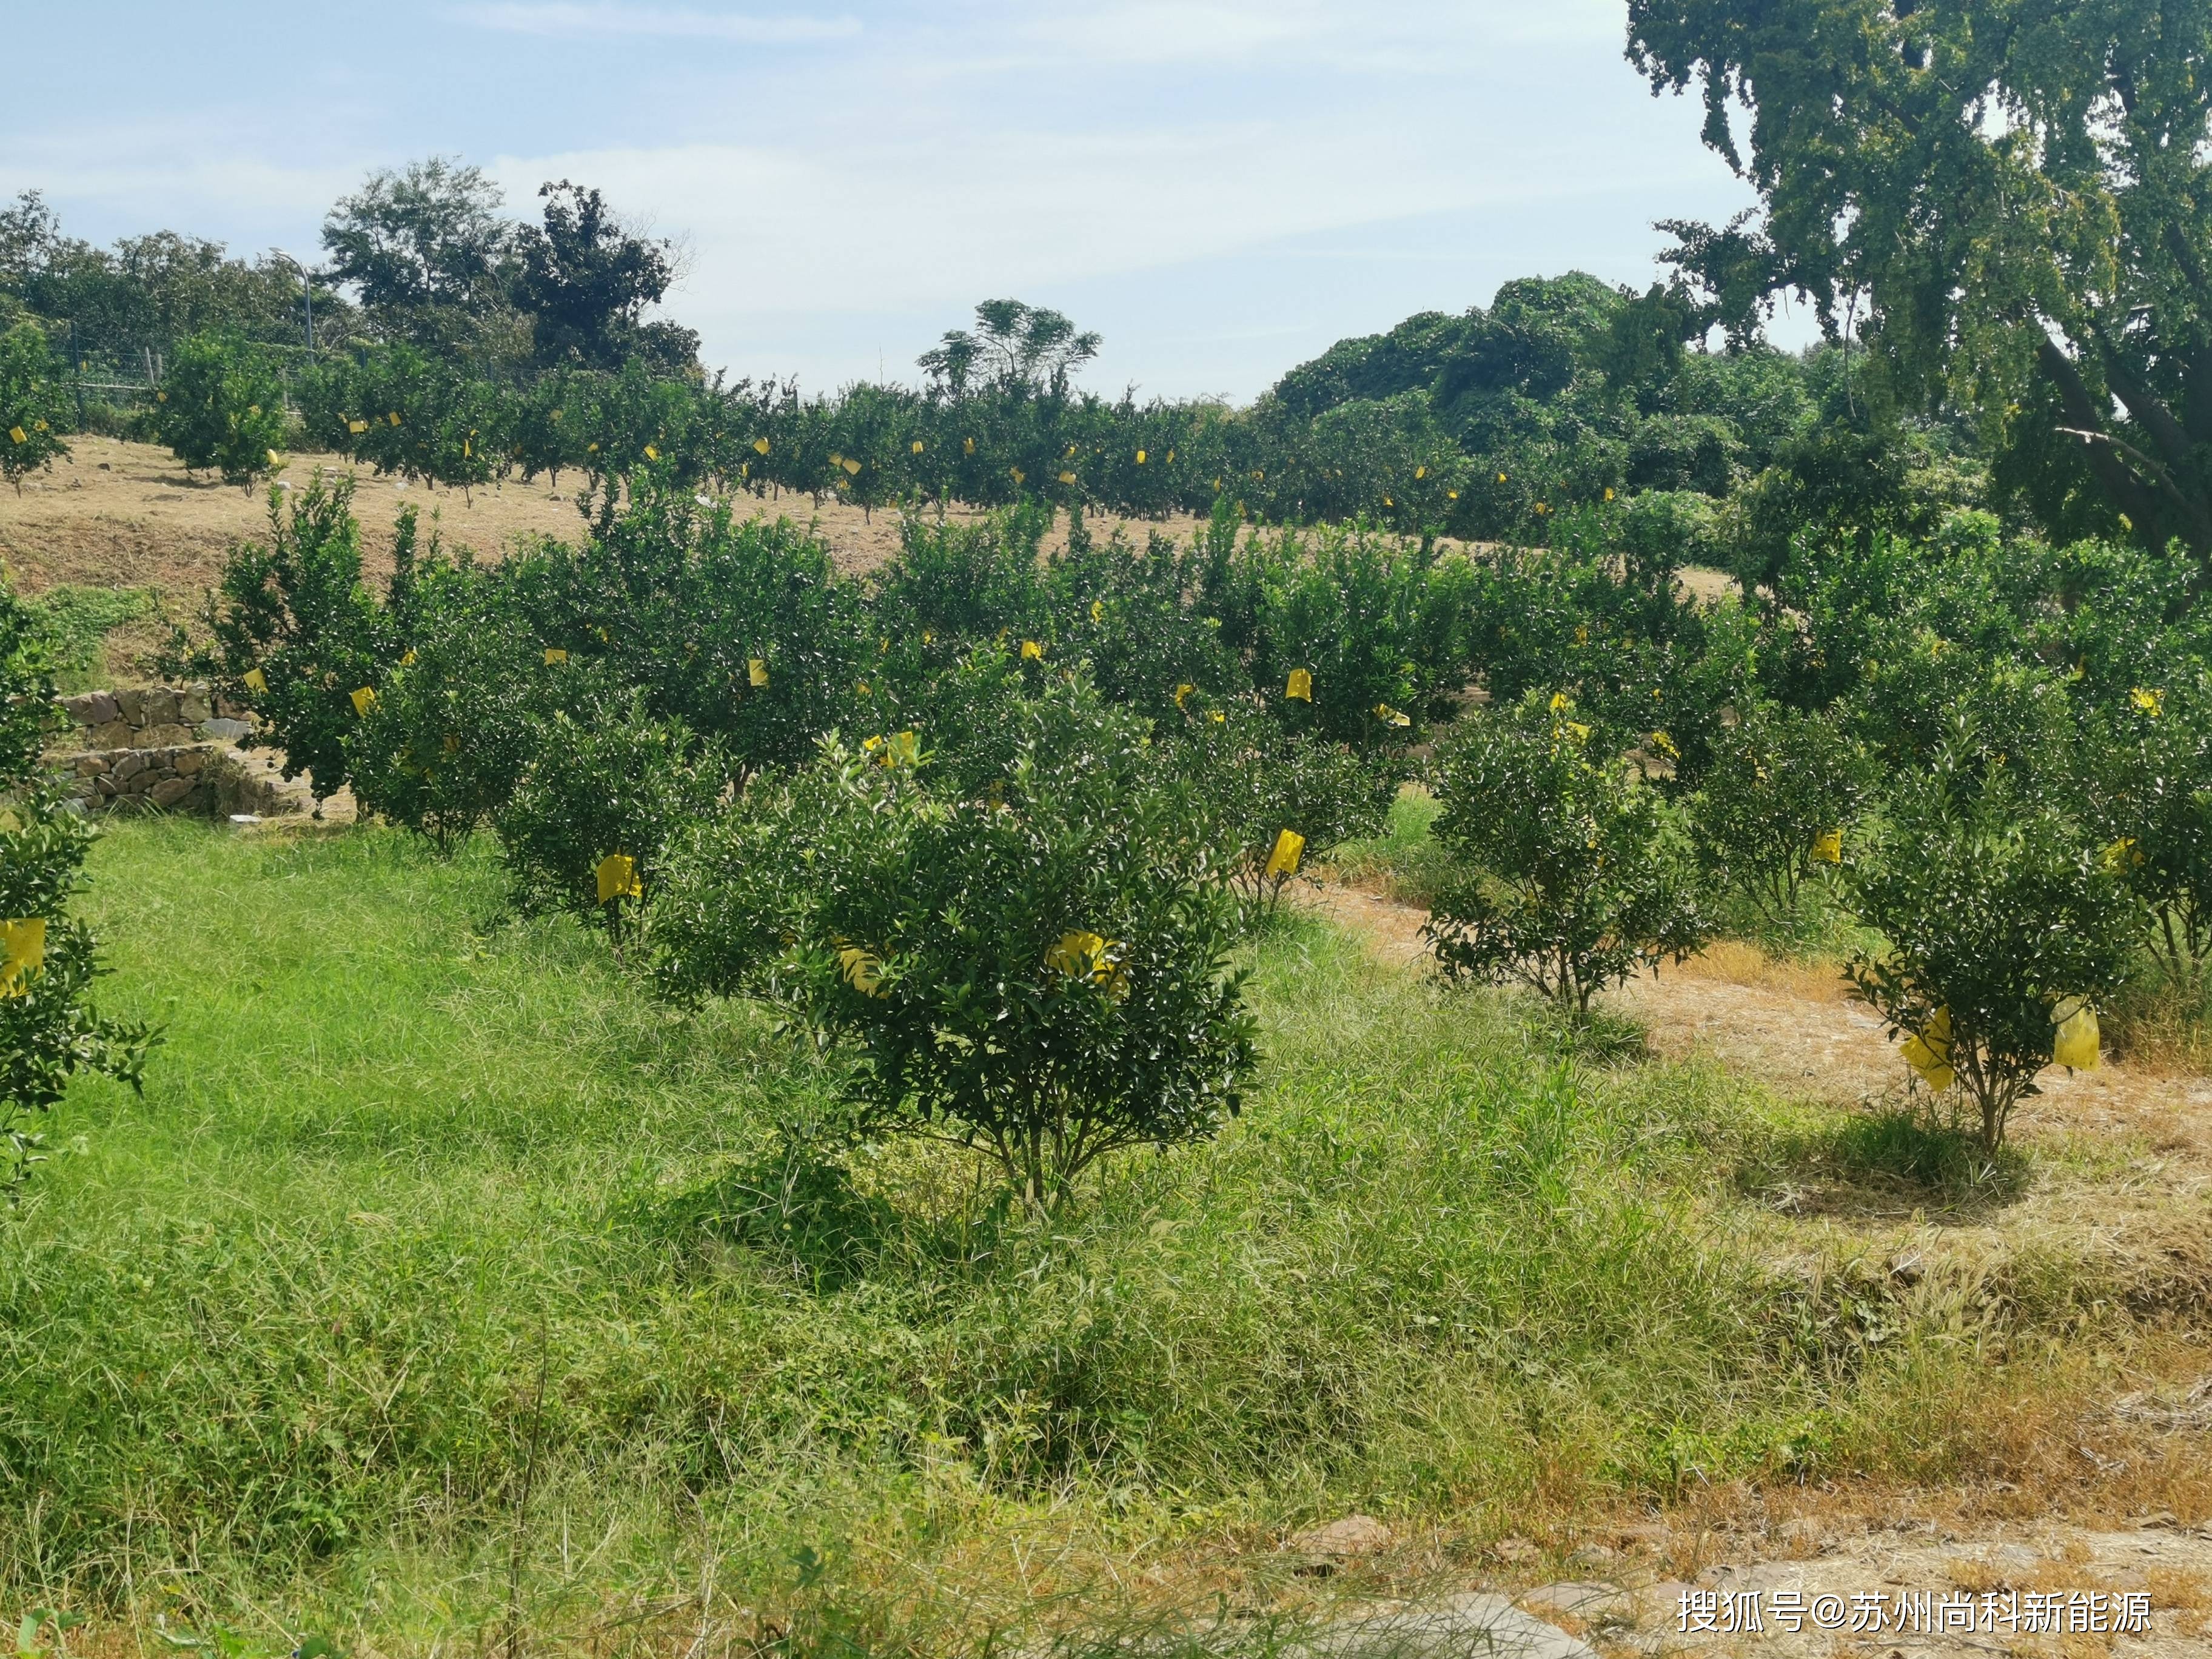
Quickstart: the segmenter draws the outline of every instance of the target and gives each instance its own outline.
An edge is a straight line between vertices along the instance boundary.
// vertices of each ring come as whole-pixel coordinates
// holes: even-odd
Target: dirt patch
[[[164,448],[94,436],[70,439],[72,455],[26,482],[21,495],[0,489],[0,552],[23,592],[34,593],[61,583],[108,586],[153,586],[173,602],[191,602],[216,580],[228,545],[266,531],[266,497],[205,478],[195,483]],[[584,526],[573,500],[574,475],[564,476],[562,489],[517,482],[469,493],[411,484],[362,470],[355,499],[372,578],[388,574],[392,529],[403,507],[416,506],[428,529],[432,514],[446,542],[495,558],[522,538],[548,535],[577,540]],[[873,568],[899,548],[899,514],[787,495],[777,498],[733,497],[741,515],[814,521],[842,567],[855,571]],[[1152,522],[1097,516],[1089,523],[1102,538],[1120,527],[1139,546],[1151,531],[1188,538],[1200,521],[1187,516]],[[349,470],[334,457],[305,454],[294,457],[279,477],[298,490],[319,475],[336,478]],[[950,508],[947,517],[970,521],[983,515],[974,509]],[[1064,519],[1047,546],[1065,545]]]

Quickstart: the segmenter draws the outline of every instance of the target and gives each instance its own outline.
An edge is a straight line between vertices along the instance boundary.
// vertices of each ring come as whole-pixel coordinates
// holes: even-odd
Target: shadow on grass
[[[1937,1209],[1954,1219],[1970,1219],[2009,1205],[2025,1194],[2032,1170],[2027,1157],[2014,1146],[2001,1146],[1993,1156],[1985,1150],[1976,1130],[1936,1109],[1893,1104],[1851,1113],[1811,1130],[1776,1138],[1742,1173],[1744,1185],[1789,1200],[1785,1207],[1811,1210],[1894,1209],[1901,1204]]]
[[[625,1218],[641,1231],[686,1249],[710,1241],[757,1253],[821,1294],[831,1293],[871,1273],[908,1230],[890,1203],[857,1190],[848,1166],[801,1139],[782,1138],[755,1158],[726,1170],[711,1182],[674,1195],[635,1202]]]

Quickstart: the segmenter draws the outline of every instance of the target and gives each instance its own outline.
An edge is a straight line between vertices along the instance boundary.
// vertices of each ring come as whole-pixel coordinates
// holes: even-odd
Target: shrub
[[[1253,1057],[1250,1020],[1225,959],[1235,934],[1235,905],[1188,832],[1188,805],[1160,783],[1141,721],[1106,708],[1082,684],[1055,686],[1022,708],[1018,754],[998,787],[978,799],[938,795],[896,745],[869,753],[830,742],[817,764],[788,777],[757,781],[734,808],[686,845],[650,916],[663,975],[679,992],[767,996],[854,1055],[849,1091],[864,1129],[930,1136],[987,1152],[1025,1206],[1042,1212],[1060,1206],[1084,1172],[1119,1149],[1203,1139],[1235,1109]]]
[[[283,386],[265,361],[245,346],[216,336],[197,335],[178,342],[157,394],[155,421],[158,435],[191,473],[212,468],[225,480],[250,491],[257,480],[281,468],[280,452],[288,443]]]
[[[285,757],[285,776],[310,774],[317,796],[328,799],[349,779],[345,741],[373,697],[356,702],[356,691],[376,692],[386,665],[398,657],[388,618],[362,583],[359,526],[350,512],[352,481],[327,484],[319,477],[289,500],[271,489],[269,543],[235,544],[203,610],[204,640],[175,629],[160,663],[165,673],[204,676],[223,696],[253,708]],[[395,545],[395,586],[403,592],[415,555],[416,519],[411,508],[401,515]]]
[[[63,1097],[74,1074],[99,1073],[138,1088],[151,1036],[143,1026],[102,1018],[86,999],[97,971],[94,939],[84,924],[68,916],[69,901],[86,883],[82,869],[94,835],[88,823],[68,805],[42,765],[41,748],[53,720],[53,689],[46,641],[34,615],[0,582],[0,1194],[13,1199],[40,1158],[44,1136],[32,1126]]]
[[[2199,687],[2131,687],[2118,708],[2098,709],[2086,720],[2079,748],[2081,797],[2092,836],[2103,846],[2100,860],[2115,872],[2142,908],[2146,943],[2174,979],[2184,987],[2197,986],[2212,945],[2212,703]]]
[[[35,324],[26,319],[0,333],[0,472],[21,495],[22,480],[31,473],[50,468],[53,460],[70,453],[61,434],[69,419],[68,405],[58,380],[52,373],[52,361],[44,333]]]
[[[1978,1111],[1984,1150],[1995,1154],[2016,1102],[2036,1092],[2035,1078],[2052,1062],[2059,1026],[2079,1016],[2069,1036],[2086,1036],[2094,1051],[2095,1008],[2119,986],[2126,966],[2129,906],[2124,887],[2079,826],[2055,806],[2030,794],[2002,768],[1978,777],[1972,744],[1965,733],[1929,774],[1908,775],[1897,784],[1869,844],[1844,865],[1859,918],[1885,936],[1882,948],[1856,954],[1847,968],[1858,995],[1907,1040],[1907,1059],[1937,1095],[1957,1082]]]
[[[1184,780],[1203,832],[1215,849],[1215,858],[1249,906],[1272,914],[1287,882],[1308,864],[1319,862],[1346,842],[1378,836],[1385,826],[1399,780],[1394,767],[1316,734],[1295,732],[1246,705],[1215,708],[1194,693],[1165,720],[1165,763]]]
[[[1608,749],[1595,746],[1565,698],[1532,696],[1514,710],[1476,714],[1435,764],[1435,790],[1442,807],[1432,830],[1456,865],[1425,929],[1446,971],[1495,983],[1517,979],[1577,1014],[1586,1014],[1594,994],[1664,959],[1681,960],[1709,936],[1686,852],[1657,793]]]
[[[548,712],[561,701],[559,687],[576,677],[558,674],[508,605],[499,574],[433,561],[414,574],[393,606],[401,652],[398,663],[382,675],[378,696],[343,737],[347,771],[362,806],[433,839],[443,851],[491,817],[509,800],[530,757],[531,711]]]
[[[1796,918],[1801,886],[1815,872],[1841,861],[1844,837],[1862,808],[1865,793],[1863,762],[1832,719],[1751,702],[1741,709],[1738,724],[1715,735],[1711,760],[1692,810],[1692,836],[1700,862],[1719,882],[1747,897],[1769,923],[1786,927]]]
[[[510,799],[495,815],[516,902],[526,912],[566,911],[604,927],[618,944],[627,938],[636,901],[661,878],[664,851],[685,822],[705,815],[725,785],[720,756],[678,724],[649,715],[642,693],[601,683],[574,697],[580,713],[560,707],[528,720],[524,742],[531,758]]]

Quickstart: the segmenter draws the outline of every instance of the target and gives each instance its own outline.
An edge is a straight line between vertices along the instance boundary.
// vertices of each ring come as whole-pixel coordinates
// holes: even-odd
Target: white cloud
[[[504,0],[463,8],[461,19],[485,28],[511,33],[556,37],[623,37],[715,40],[759,45],[797,44],[849,39],[862,32],[859,21],[852,17],[817,18],[798,15],[763,15],[610,3],[574,3],[566,0]]]

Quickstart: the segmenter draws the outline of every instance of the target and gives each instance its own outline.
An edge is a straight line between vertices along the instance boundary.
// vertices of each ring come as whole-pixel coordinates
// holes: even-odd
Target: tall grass
[[[685,1596],[791,1624],[827,1593],[880,1595],[896,1626],[1011,1528],[1083,1534],[1109,1555],[1207,1534],[1244,1538],[1347,1507],[1498,1518],[1542,1494],[1666,1490],[1682,1479],[1845,1458],[1880,1357],[1759,1258],[1719,1170],[1761,1134],[1761,1103],[1711,1070],[1594,1066],[1529,1034],[1506,1001],[1443,993],[1313,927],[1287,927],[1259,946],[1253,986],[1269,1058],[1244,1116],[1214,1146],[1122,1163],[1051,1224],[1007,1210],[981,1167],[944,1148],[842,1149],[813,1133],[837,1078],[744,1008],[684,1016],[655,1004],[572,925],[501,921],[495,864],[481,845],[446,863],[392,833],[255,841],[180,822],[118,827],[97,851],[93,909],[114,966],[106,1003],[167,1025],[143,1100],[94,1083],[71,1097],[30,1203],[0,1235],[0,1589],[16,1602],[161,1611],[281,1636],[311,1623],[360,1631],[392,1653],[504,1627],[560,1628]]]

